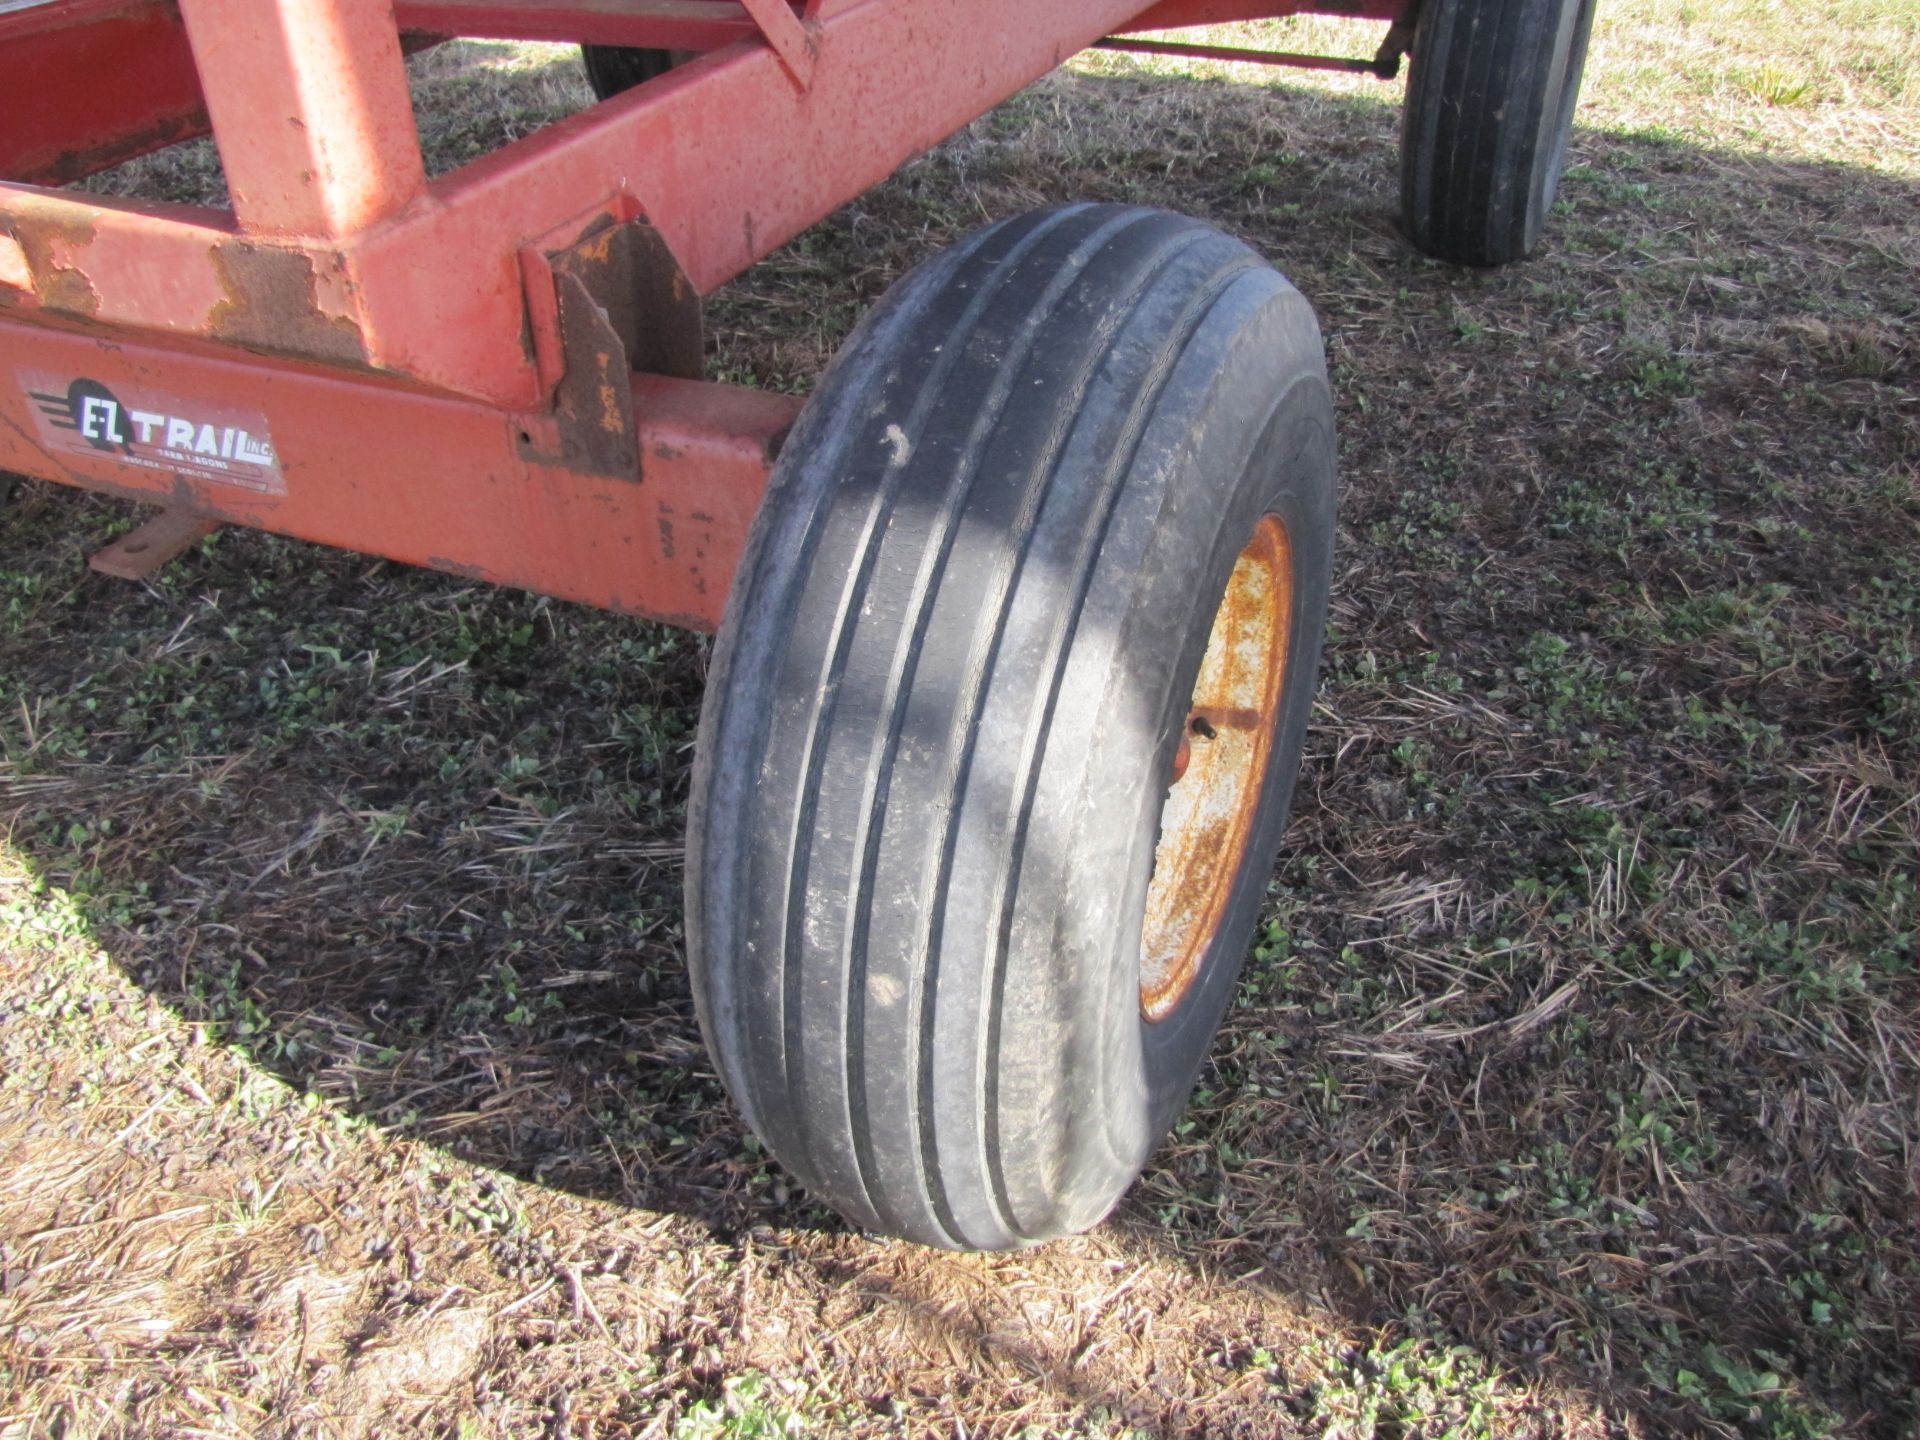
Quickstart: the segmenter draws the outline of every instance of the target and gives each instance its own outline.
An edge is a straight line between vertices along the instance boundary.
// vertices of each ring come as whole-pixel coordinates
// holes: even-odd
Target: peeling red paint
[[[100,294],[79,262],[96,237],[92,223],[79,217],[16,214],[8,218],[12,235],[21,250],[32,277],[32,289],[40,305],[49,310],[89,318],[99,309]]]

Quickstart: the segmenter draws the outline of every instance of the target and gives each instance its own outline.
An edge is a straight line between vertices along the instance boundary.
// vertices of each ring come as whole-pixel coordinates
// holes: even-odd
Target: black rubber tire
[[[1110,1210],[1179,1113],[1225,1009],[1272,871],[1308,717],[1326,604],[1334,505],[1332,413],[1318,328],[1306,300],[1247,247],[1199,222],[1144,208],[1086,204],[1025,214],[972,235],[903,278],[847,340],[782,451],[736,576],[709,676],[690,801],[687,896],[689,959],[702,1026],[724,1082],[755,1131],[804,1186],[861,1227],[947,1248],[1008,1248],[1091,1227]],[[1140,1013],[1141,924],[1166,784],[1215,607],[1255,522],[1270,512],[1286,521],[1294,555],[1288,679],[1250,843],[1197,978],[1170,1017],[1149,1026]]]
[[[1597,0],[1422,0],[1413,38],[1410,72],[1402,123],[1401,163],[1403,220],[1412,243],[1427,254],[1462,265],[1493,266],[1524,258],[1537,246],[1563,170]]]
[[[692,57],[693,52],[662,49],[581,44],[582,61],[589,84],[598,99],[603,100],[663,74]]]

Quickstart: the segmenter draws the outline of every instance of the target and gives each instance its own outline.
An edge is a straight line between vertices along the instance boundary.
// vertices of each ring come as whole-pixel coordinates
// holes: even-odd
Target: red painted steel
[[[59,192],[0,184],[0,227],[24,253],[27,272],[26,285],[0,285],[0,312],[40,310],[103,324],[223,337],[223,322],[235,298],[224,280],[216,252],[238,238],[231,212]],[[121,293],[103,303],[101,285],[114,292],[117,276]]]
[[[279,353],[364,365],[500,404],[531,405],[539,394],[534,365],[521,336],[525,304],[515,252],[522,241],[593,205],[627,194],[660,232],[696,288],[705,294],[992,105],[1136,14],[1140,0],[1057,0],[1039,26],[1029,0],[869,0],[816,12],[818,62],[809,88],[797,87],[770,46],[749,40],[702,57],[660,79],[537,132],[431,184],[417,203],[333,244],[263,247],[235,237],[227,217],[204,214],[164,221],[68,197],[33,196],[23,217],[20,188],[0,186],[0,219],[24,218],[34,237],[26,252],[58,250],[60,274],[34,269],[40,305],[119,327],[225,338]],[[364,7],[334,0],[340,23],[372,24]],[[299,225],[317,218],[289,201],[272,218]],[[244,73],[225,73],[239,98],[249,94]],[[246,0],[191,0],[196,5],[246,4]]]
[[[160,0],[129,4],[122,0],[68,0],[0,15],[0,51],[8,78],[0,97],[0,178],[61,185],[123,160],[206,132],[208,120],[178,7]]]
[[[803,24],[785,0],[741,0],[760,32],[777,53],[794,81],[803,89],[810,84],[817,52],[817,26]]]
[[[641,458],[638,478],[595,478],[523,459],[524,437],[542,420],[377,379],[188,347],[155,347],[0,319],[0,468],[167,506],[200,517],[265,529],[700,629],[717,627],[733,570],[780,438],[800,410],[796,398],[698,381],[633,376]],[[231,459],[250,450],[254,465]]]
[[[425,177],[391,0],[180,0],[237,218],[244,231],[271,236],[338,237],[360,231],[401,209],[422,190]]]
[[[149,204],[0,183],[0,467],[165,505],[179,520],[246,524],[704,629],[714,627],[777,445],[799,401],[627,368],[698,372],[698,294],[705,294],[1004,97],[1128,22],[1287,13],[1294,4],[1121,0],[809,0],[797,12],[781,0],[524,0],[370,0],[179,0],[234,200],[234,211]],[[462,29],[719,49],[432,182],[424,180],[397,31],[403,25],[437,33]],[[138,138],[147,118],[184,124],[177,28],[164,92],[131,82],[92,111],[52,111],[75,128],[87,165]],[[130,59],[112,26],[171,14],[146,0],[63,0],[0,18],[0,36],[26,46],[89,18],[106,54]],[[45,155],[45,136],[30,127],[0,142],[0,155]],[[1400,6],[1361,0],[1349,9],[1389,16]]]
[[[0,13],[0,42],[11,43],[30,36],[99,22],[144,6],[147,0],[37,0],[27,0],[23,5]]]

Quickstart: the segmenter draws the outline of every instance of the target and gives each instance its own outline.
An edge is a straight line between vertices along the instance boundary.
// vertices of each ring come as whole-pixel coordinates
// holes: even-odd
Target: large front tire
[[[1493,266],[1524,258],[1536,248],[1562,174],[1597,0],[1421,0],[1412,45],[1412,60],[1403,116],[1401,154],[1403,220],[1413,244],[1434,257],[1470,266]]]
[[[1319,332],[1305,299],[1245,246],[1193,220],[1146,209],[1088,205],[1034,212],[986,229],[926,263],[892,289],[837,356],[783,451],[735,580],[703,710],[689,829],[689,958],[703,1027],[729,1091],[774,1154],[814,1193],[862,1227],[949,1248],[1006,1248],[1088,1228],[1108,1213],[1178,1114],[1226,1007],[1271,873],[1309,713],[1325,610],[1333,519],[1333,426]]]

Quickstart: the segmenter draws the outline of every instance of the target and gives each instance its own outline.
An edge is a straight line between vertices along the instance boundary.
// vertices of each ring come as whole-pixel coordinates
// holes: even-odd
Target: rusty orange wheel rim
[[[1173,1015],[1197,978],[1205,953],[1223,917],[1252,832],[1275,735],[1287,668],[1292,596],[1292,568],[1289,535],[1279,516],[1263,516],[1238,558],[1215,616],[1177,751],[1161,822],[1143,927],[1140,993],[1141,1014],[1150,1023]]]

